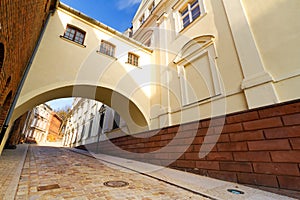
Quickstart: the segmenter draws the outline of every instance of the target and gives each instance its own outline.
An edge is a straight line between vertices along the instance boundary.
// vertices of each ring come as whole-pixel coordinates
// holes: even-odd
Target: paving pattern
[[[18,200],[31,199],[29,200],[42,199],[56,200],[63,199],[88,200],[88,199],[119,200],[147,200],[155,199],[168,200],[203,199],[208,199],[201,196],[177,187],[136,173],[128,172],[108,166],[96,159],[61,148],[46,147],[40,146],[30,146],[27,155],[19,182],[16,198]],[[103,184],[108,181],[124,181],[130,184],[123,187],[108,187]]]
[[[11,150],[9,149],[5,149],[0,157],[0,199],[3,200],[10,200],[14,198],[14,193],[17,188],[19,180],[19,178],[23,164],[23,162],[25,158],[28,145],[21,145],[16,149]]]

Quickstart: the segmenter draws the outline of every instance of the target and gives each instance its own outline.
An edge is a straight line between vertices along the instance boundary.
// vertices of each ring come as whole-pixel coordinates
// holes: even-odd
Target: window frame
[[[175,58],[173,62],[177,67],[178,76],[180,84],[181,98],[182,107],[186,107],[195,105],[199,105],[224,94],[224,90],[221,84],[221,80],[219,76],[217,63],[216,60],[218,56],[217,55],[216,49],[214,41],[214,36],[209,35],[207,36],[202,36],[195,38],[191,40],[185,44],[180,52]],[[201,98],[189,99],[189,93],[188,88],[193,88],[193,83],[189,82],[189,76],[187,73],[186,69],[188,65],[194,66],[195,68],[199,68],[199,66],[195,65],[194,61],[202,57],[206,55],[209,61],[208,68],[211,74],[211,79],[210,79],[213,91],[211,92],[209,97]],[[194,48],[195,44],[198,47],[196,51],[189,51],[192,49],[196,49]]]
[[[182,0],[175,3],[175,5],[171,8],[174,10],[173,15],[173,17],[175,21],[175,30],[177,34],[182,31],[187,29],[190,25],[191,24],[198,20],[202,18],[207,14],[206,7],[204,3],[204,0]],[[195,10],[196,6],[199,8],[199,14],[195,17],[193,19],[192,11]],[[188,23],[184,23],[184,18],[187,17],[188,17]]]
[[[149,13],[151,14],[155,8],[155,1],[153,1],[148,8]]]
[[[62,37],[77,44],[85,46],[84,43],[86,36],[86,31],[83,30],[73,25],[69,24],[68,23],[65,29],[65,31]],[[68,29],[69,30],[73,30],[75,31],[72,37],[72,38],[67,36]],[[79,38],[83,39],[82,40],[82,42],[81,42],[77,40],[76,41],[77,34],[80,34],[84,36]]]
[[[140,25],[140,26],[144,24],[146,20],[145,15],[144,13],[139,19]]]
[[[120,127],[120,119],[121,119],[119,114],[115,111],[114,114],[113,121],[113,125],[112,130],[119,129]]]
[[[199,0],[195,0],[188,3],[179,11],[181,15],[181,18],[183,29],[187,27],[188,26],[199,17],[200,17],[201,13],[200,5]],[[198,8],[199,10],[199,14],[195,17],[194,18],[193,11]],[[188,20],[186,24],[184,20],[187,18]]]
[[[115,58],[116,49],[116,45],[112,44],[112,43],[105,40],[101,40],[100,47],[98,52],[105,55],[109,56],[113,58]],[[108,53],[107,46],[112,48],[112,51],[108,51],[113,53],[112,54],[112,55]],[[101,46],[105,44],[106,45],[105,49],[103,46]],[[103,50],[104,49],[106,50]]]
[[[128,52],[128,56],[127,63],[137,67],[139,66],[139,58],[140,56],[134,53],[130,52]],[[136,57],[136,61],[135,63],[135,59]],[[130,58],[131,56],[131,60]]]

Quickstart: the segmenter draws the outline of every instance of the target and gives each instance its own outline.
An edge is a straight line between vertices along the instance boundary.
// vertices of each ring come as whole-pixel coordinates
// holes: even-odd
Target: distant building
[[[75,98],[71,110],[71,116],[67,122],[66,129],[63,140],[63,145],[68,146],[77,146],[95,142],[99,141],[101,135],[112,132],[122,129],[123,132],[128,132],[126,123],[120,116],[116,111],[100,102],[91,99]]]
[[[52,112],[51,117],[49,129],[47,137],[47,141],[54,142],[61,138],[61,134],[60,134],[62,122],[62,119],[54,112]]]
[[[23,131],[24,136],[25,134],[25,140],[34,140],[37,142],[46,142],[47,140],[54,141],[56,140],[59,134],[59,131],[62,121],[56,113],[46,104],[42,104],[32,109],[34,110],[30,111],[27,117],[27,121],[25,125]]]

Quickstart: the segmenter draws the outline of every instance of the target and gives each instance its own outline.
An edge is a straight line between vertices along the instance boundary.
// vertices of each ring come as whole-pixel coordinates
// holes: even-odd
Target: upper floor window
[[[155,6],[155,2],[153,1],[149,7],[148,6],[149,13],[152,13],[153,9],[154,11]]]
[[[128,53],[128,63],[135,66],[138,66],[138,62],[139,56],[137,56],[137,55],[132,53]]]
[[[120,122],[120,115],[116,112],[115,111],[114,116],[113,129],[115,129],[119,128]]]
[[[181,13],[181,17],[183,24],[183,28],[184,28],[190,24],[193,21],[200,16],[201,13],[199,4],[198,0],[189,3],[184,7],[183,8],[180,13]]]
[[[83,45],[86,33],[82,30],[76,27],[71,25],[67,25],[65,32],[63,37],[75,42],[79,44]]]
[[[139,20],[141,25],[145,22],[145,15],[143,14]]]
[[[100,52],[109,56],[114,57],[115,55],[115,45],[112,44],[106,41],[102,40],[101,43],[100,48]]]

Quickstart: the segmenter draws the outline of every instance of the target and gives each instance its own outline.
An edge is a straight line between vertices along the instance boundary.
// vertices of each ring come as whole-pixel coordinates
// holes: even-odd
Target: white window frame
[[[101,42],[99,52],[103,54],[111,57],[115,57],[116,46],[113,44],[105,40],[101,40]]]
[[[180,0],[182,1],[178,1],[172,8],[174,10],[173,15],[173,16],[175,23],[175,30],[178,34],[181,30],[183,30],[189,27],[189,25],[195,21],[204,17],[207,13],[206,7],[204,3],[204,0],[197,0],[198,2],[198,3],[194,5],[194,7],[191,7],[192,3],[196,2],[192,0]],[[193,19],[192,14],[192,10],[193,10],[195,6],[199,6],[200,8],[200,15],[197,17]],[[188,14],[190,22],[184,28],[183,20]],[[182,11],[183,11],[187,8],[188,8],[188,12],[183,16],[182,15]]]
[[[79,44],[82,45],[84,45],[85,38],[86,36],[86,32],[79,28],[73,25],[69,24],[67,24],[63,37],[69,40]]]

